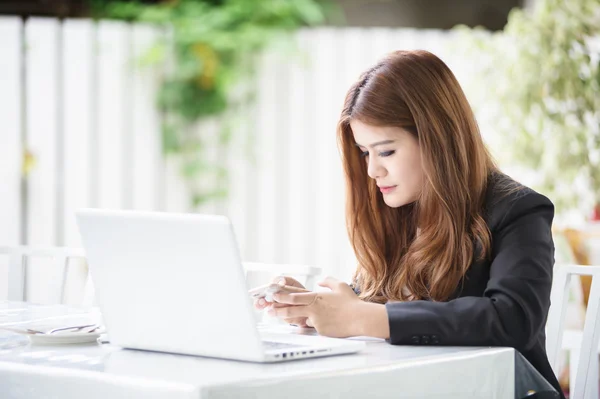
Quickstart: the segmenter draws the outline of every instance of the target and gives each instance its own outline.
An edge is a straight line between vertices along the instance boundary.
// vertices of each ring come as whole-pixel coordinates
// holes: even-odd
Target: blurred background
[[[459,79],[477,115],[483,136],[504,171],[549,196],[557,206],[556,231],[571,234],[565,248],[572,251],[582,232],[594,234],[600,201],[599,48],[600,5],[597,0],[428,0],[294,0],[182,0],[137,2],[92,0],[0,0],[0,119],[3,123],[0,132],[0,245],[81,246],[73,210],[83,207],[225,214],[233,221],[244,261],[316,265],[327,273],[348,281],[356,265],[344,227],[344,192],[340,161],[335,140],[335,127],[345,92],[360,73],[388,52],[399,49],[428,49],[443,59]],[[43,294],[43,277],[38,288],[31,273],[31,295]]]
[[[600,2],[596,0],[210,0],[124,1],[84,0],[0,0],[0,245],[81,246],[73,211],[85,207],[224,214],[232,219],[244,261],[319,266],[325,273],[349,282],[356,263],[345,233],[343,176],[335,138],[335,127],[346,90],[363,70],[393,49],[427,49],[442,58],[455,73],[475,111],[484,138],[504,172],[550,197],[558,208],[554,228],[557,246],[557,262],[600,263]],[[46,282],[53,271],[28,264],[27,299],[44,303]],[[79,303],[84,295],[86,264],[70,265],[68,302]],[[6,266],[0,262],[0,299],[7,293]],[[582,282],[584,295],[590,285]]]
[[[73,212],[79,207],[93,207],[225,214],[232,219],[244,260],[314,265],[346,281],[356,266],[344,229],[344,192],[340,161],[335,140],[335,127],[345,92],[360,73],[388,52],[399,49],[427,49],[443,59],[459,79],[475,111],[485,139],[504,171],[549,196],[557,206],[556,231],[571,234],[563,247],[577,252],[583,233],[594,235],[600,199],[599,48],[600,5],[597,0],[425,0],[294,0],[182,0],[137,2],[92,0],[0,0],[0,118],[2,125],[0,132],[0,245],[81,246]],[[38,290],[32,272],[31,295],[43,294],[43,277]],[[578,254],[589,258],[590,247]]]
[[[585,243],[597,235],[600,197],[599,50],[600,5],[597,0],[394,0],[181,0],[136,2],[92,0],[0,0],[0,164],[0,245],[81,246],[74,218],[75,208],[91,207],[225,214],[233,221],[244,261],[318,265],[326,273],[348,281],[356,265],[344,227],[344,192],[340,161],[335,140],[335,127],[345,92],[360,73],[388,52],[399,49],[428,49],[443,59],[458,77],[477,115],[484,138],[505,172],[549,196],[557,206],[556,230],[561,256],[590,263],[595,247]],[[29,273],[30,296],[43,298],[44,273]],[[0,298],[7,290],[0,284]]]

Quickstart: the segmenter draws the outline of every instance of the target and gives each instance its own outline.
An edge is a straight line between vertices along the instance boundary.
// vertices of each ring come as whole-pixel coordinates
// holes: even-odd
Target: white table
[[[5,331],[0,331],[0,398],[86,398],[167,398],[171,399],[186,398],[345,398],[486,398],[515,398],[515,351],[510,348],[395,346],[380,340],[368,340],[367,348],[361,353],[323,358],[299,360],[275,364],[262,364],[123,349],[107,344],[90,344],[45,346],[31,345],[28,337]],[[0,302],[0,326],[50,317],[73,317],[86,316],[85,311],[61,306],[43,306],[10,302]],[[292,334],[301,330],[286,327]]]

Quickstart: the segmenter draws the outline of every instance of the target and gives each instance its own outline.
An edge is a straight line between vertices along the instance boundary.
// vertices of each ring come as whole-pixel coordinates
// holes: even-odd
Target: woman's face
[[[369,125],[354,119],[350,124],[353,132],[355,143],[362,153],[368,168],[368,174],[376,183],[383,195],[383,199],[388,206],[396,208],[416,201],[423,185],[423,171],[418,141],[410,132],[398,127],[381,127]]]

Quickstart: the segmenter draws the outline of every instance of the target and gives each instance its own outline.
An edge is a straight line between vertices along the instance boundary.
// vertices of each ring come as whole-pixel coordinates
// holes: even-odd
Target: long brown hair
[[[470,106],[456,78],[443,61],[427,51],[395,51],[360,76],[347,93],[337,131],[344,169],[347,189],[346,220],[349,237],[359,263],[354,278],[360,289],[362,299],[381,303],[397,300],[429,299],[439,301],[448,300],[455,291],[473,260],[489,255],[491,244],[490,232],[483,218],[485,196],[489,175],[497,169],[484,144]],[[414,134],[419,144],[424,172],[423,188],[416,202],[396,208],[387,207],[375,181],[367,176],[367,166],[355,144],[350,123],[353,119],[374,126],[393,126],[402,128]]]

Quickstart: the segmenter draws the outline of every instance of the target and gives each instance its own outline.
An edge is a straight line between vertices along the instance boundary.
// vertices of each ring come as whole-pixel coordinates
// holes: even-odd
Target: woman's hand
[[[268,307],[275,308],[282,308],[289,307],[289,304],[283,304],[275,302],[270,302],[263,298],[254,301],[254,307],[259,310],[264,309]],[[270,282],[276,283],[282,286],[286,285],[306,289],[303,285],[295,279],[291,277],[278,276]],[[284,322],[302,327],[309,327],[306,323],[307,319],[306,317],[295,317],[291,318],[284,318]]]
[[[274,300],[281,304],[286,304],[288,307],[274,307],[268,311],[270,315],[279,317],[285,320],[305,318],[307,326],[314,326],[319,334],[332,337],[345,337],[362,335],[363,324],[366,320],[361,316],[365,314],[365,305],[369,305],[360,300],[353,290],[346,284],[333,278],[329,277],[317,284],[323,287],[329,288],[332,292],[290,293],[292,294],[278,293],[273,295]]]

